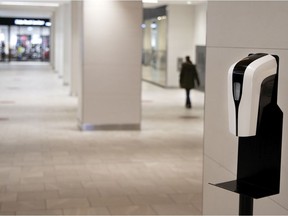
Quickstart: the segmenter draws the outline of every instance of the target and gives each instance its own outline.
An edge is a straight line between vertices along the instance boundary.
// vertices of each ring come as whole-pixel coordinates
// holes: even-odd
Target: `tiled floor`
[[[184,215],[201,214],[202,190],[202,161],[203,109],[204,94],[193,90],[193,110],[184,109],[184,91],[180,89],[163,89],[143,82],[143,118],[141,131],[105,131],[81,132],[77,130],[76,111],[77,99],[69,96],[68,87],[64,87],[57,74],[53,73],[49,67],[44,65],[6,65],[0,65],[0,214],[41,215],[155,215]]]

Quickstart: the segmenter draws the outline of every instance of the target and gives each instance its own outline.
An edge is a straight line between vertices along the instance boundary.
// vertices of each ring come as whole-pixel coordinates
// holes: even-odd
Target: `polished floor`
[[[77,98],[69,96],[69,88],[62,85],[61,79],[52,71],[48,65],[26,65],[21,63],[14,65],[4,64],[0,65],[0,214],[14,215],[159,215],[200,215],[202,206],[203,112],[204,96],[202,92],[192,91],[193,109],[189,110],[184,108],[184,91],[180,89],[163,89],[143,82],[142,110],[143,114],[142,131],[102,131],[82,132],[77,129],[76,113]]]

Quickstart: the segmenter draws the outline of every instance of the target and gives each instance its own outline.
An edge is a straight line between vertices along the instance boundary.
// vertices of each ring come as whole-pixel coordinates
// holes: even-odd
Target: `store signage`
[[[10,25],[27,26],[51,26],[51,23],[49,19],[43,19],[19,18],[4,18],[0,17],[0,25]]]
[[[21,25],[36,26],[41,26],[45,25],[45,21],[43,20],[36,20],[20,19],[15,19],[14,24],[17,25]]]

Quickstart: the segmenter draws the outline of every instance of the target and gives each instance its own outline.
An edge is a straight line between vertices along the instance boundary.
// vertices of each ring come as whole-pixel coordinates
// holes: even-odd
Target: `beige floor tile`
[[[50,215],[63,215],[63,211],[61,210],[33,210],[35,211],[29,210],[31,211],[17,211],[16,214],[19,215],[27,215],[25,216],[32,215],[47,215],[45,216]]]
[[[31,210],[45,210],[46,208],[45,201],[38,200],[36,201],[28,201],[10,202],[5,202],[1,203],[1,211],[4,212],[11,212]]]
[[[49,183],[45,183],[45,189],[48,190],[57,190],[74,189],[83,189],[81,182],[75,181],[71,182],[63,182]]]
[[[99,196],[100,194],[98,190],[96,189],[66,189],[62,190],[59,190],[60,199],[61,198],[86,198],[92,196]]]
[[[57,181],[56,178],[57,177],[53,177],[45,176],[43,177],[21,177],[20,180],[21,184],[25,184],[40,183],[53,183]]]
[[[107,187],[103,188],[103,187],[98,189],[99,192],[101,196],[115,196],[128,195],[132,195],[139,194],[139,193],[135,188],[131,187],[121,187],[117,186],[119,187]]]
[[[4,212],[0,211],[0,215],[16,215],[16,212]]]
[[[50,191],[32,192],[19,192],[17,196],[18,197],[17,200],[20,201],[40,200],[55,199],[59,198],[59,194],[58,191],[54,190],[55,191]]]
[[[86,192],[85,193],[87,197],[96,197],[100,196],[100,193],[98,189],[88,188],[83,190]]]
[[[72,171],[73,173],[74,174],[64,175],[60,175],[56,176],[57,181],[60,182],[68,182],[83,181],[90,181],[91,179],[91,177],[89,176],[81,176],[76,173]]]
[[[107,208],[103,207],[96,207],[94,208],[90,208],[74,209],[64,209],[64,215],[110,215],[110,214]]]
[[[111,215],[156,215],[157,213],[149,206],[140,206],[135,205],[131,206],[115,207],[109,207],[109,211],[111,212]]]
[[[192,205],[198,209],[200,211],[202,211],[202,193],[196,194],[198,193],[193,193],[189,194],[170,194],[169,196],[178,204],[187,204]]]
[[[21,168],[21,172],[22,176],[27,177],[25,176],[30,174],[30,173],[34,174],[32,173],[43,173],[51,171],[54,171],[55,170],[54,166],[35,166],[35,163],[33,166],[29,167],[25,167],[25,166]]]
[[[133,203],[137,205],[142,205],[165,204],[175,204],[175,203],[168,195],[162,194],[154,194],[152,195],[131,195],[129,196]]]
[[[112,196],[108,197],[89,197],[89,200],[91,204],[91,206],[97,207],[99,206],[103,207],[112,206],[126,206],[133,205],[131,201],[128,197],[129,196]]]
[[[47,200],[47,209],[63,209],[80,208],[86,208],[90,206],[88,200],[83,198],[76,198],[72,199],[57,199]]]
[[[103,173],[104,174],[98,173],[91,173],[91,177],[92,181],[104,181],[104,182],[108,180],[109,181],[115,179],[120,180],[118,179],[123,179],[125,178],[125,174],[121,173],[113,173],[109,171],[107,171],[109,172],[105,174]]]
[[[16,185],[14,184],[18,184],[22,183],[20,181],[20,177],[16,176],[17,177],[11,177],[10,175],[10,177],[4,180],[1,180],[1,184],[9,185],[13,184]],[[3,188],[0,188],[0,191],[3,191]],[[6,191],[6,186],[5,189],[4,191]]]
[[[139,193],[139,194],[143,195],[160,194],[172,194],[176,192],[172,187],[166,186],[152,185],[154,186],[137,186],[136,189]]]
[[[117,182],[123,187],[131,187],[131,186],[135,188],[139,188],[143,187],[144,188],[148,187],[155,188],[157,185],[158,187],[157,181],[154,180],[154,178],[146,178],[148,177],[140,178],[131,178],[127,177],[124,179],[117,179]]]
[[[173,205],[152,205],[152,208],[160,215],[201,215],[201,212],[197,209],[191,205],[175,204]]]
[[[201,187],[202,183],[196,183],[198,184],[194,183],[196,184],[183,185],[171,186],[175,192],[176,191],[178,193],[182,193],[180,194],[187,193],[191,193],[198,194],[202,192],[202,188]]]
[[[116,188],[120,186],[119,185],[116,180],[105,179],[107,180],[105,181],[106,180],[96,181],[83,181],[82,184],[85,189],[96,189],[105,188],[103,189],[107,188],[116,187]]]
[[[6,187],[7,192],[27,192],[40,191],[44,191],[45,189],[44,184],[42,183],[30,183],[28,184],[21,184],[11,185],[7,185],[7,189]]]
[[[6,192],[8,193],[3,192],[5,193],[0,193],[0,203],[2,202],[17,201],[17,193],[15,192]]]

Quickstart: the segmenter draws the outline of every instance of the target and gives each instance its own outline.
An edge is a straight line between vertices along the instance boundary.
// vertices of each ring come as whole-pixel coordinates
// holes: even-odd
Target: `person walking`
[[[186,93],[186,108],[191,109],[192,107],[191,101],[190,98],[190,90],[194,88],[195,88],[195,80],[198,86],[200,85],[200,81],[199,79],[197,70],[195,66],[190,59],[190,57],[188,56],[186,56],[186,62],[183,63],[181,68],[180,75],[180,87],[185,89]]]
[[[1,61],[5,61],[5,54],[6,56],[5,51],[5,45],[4,41],[2,41],[1,46]]]

